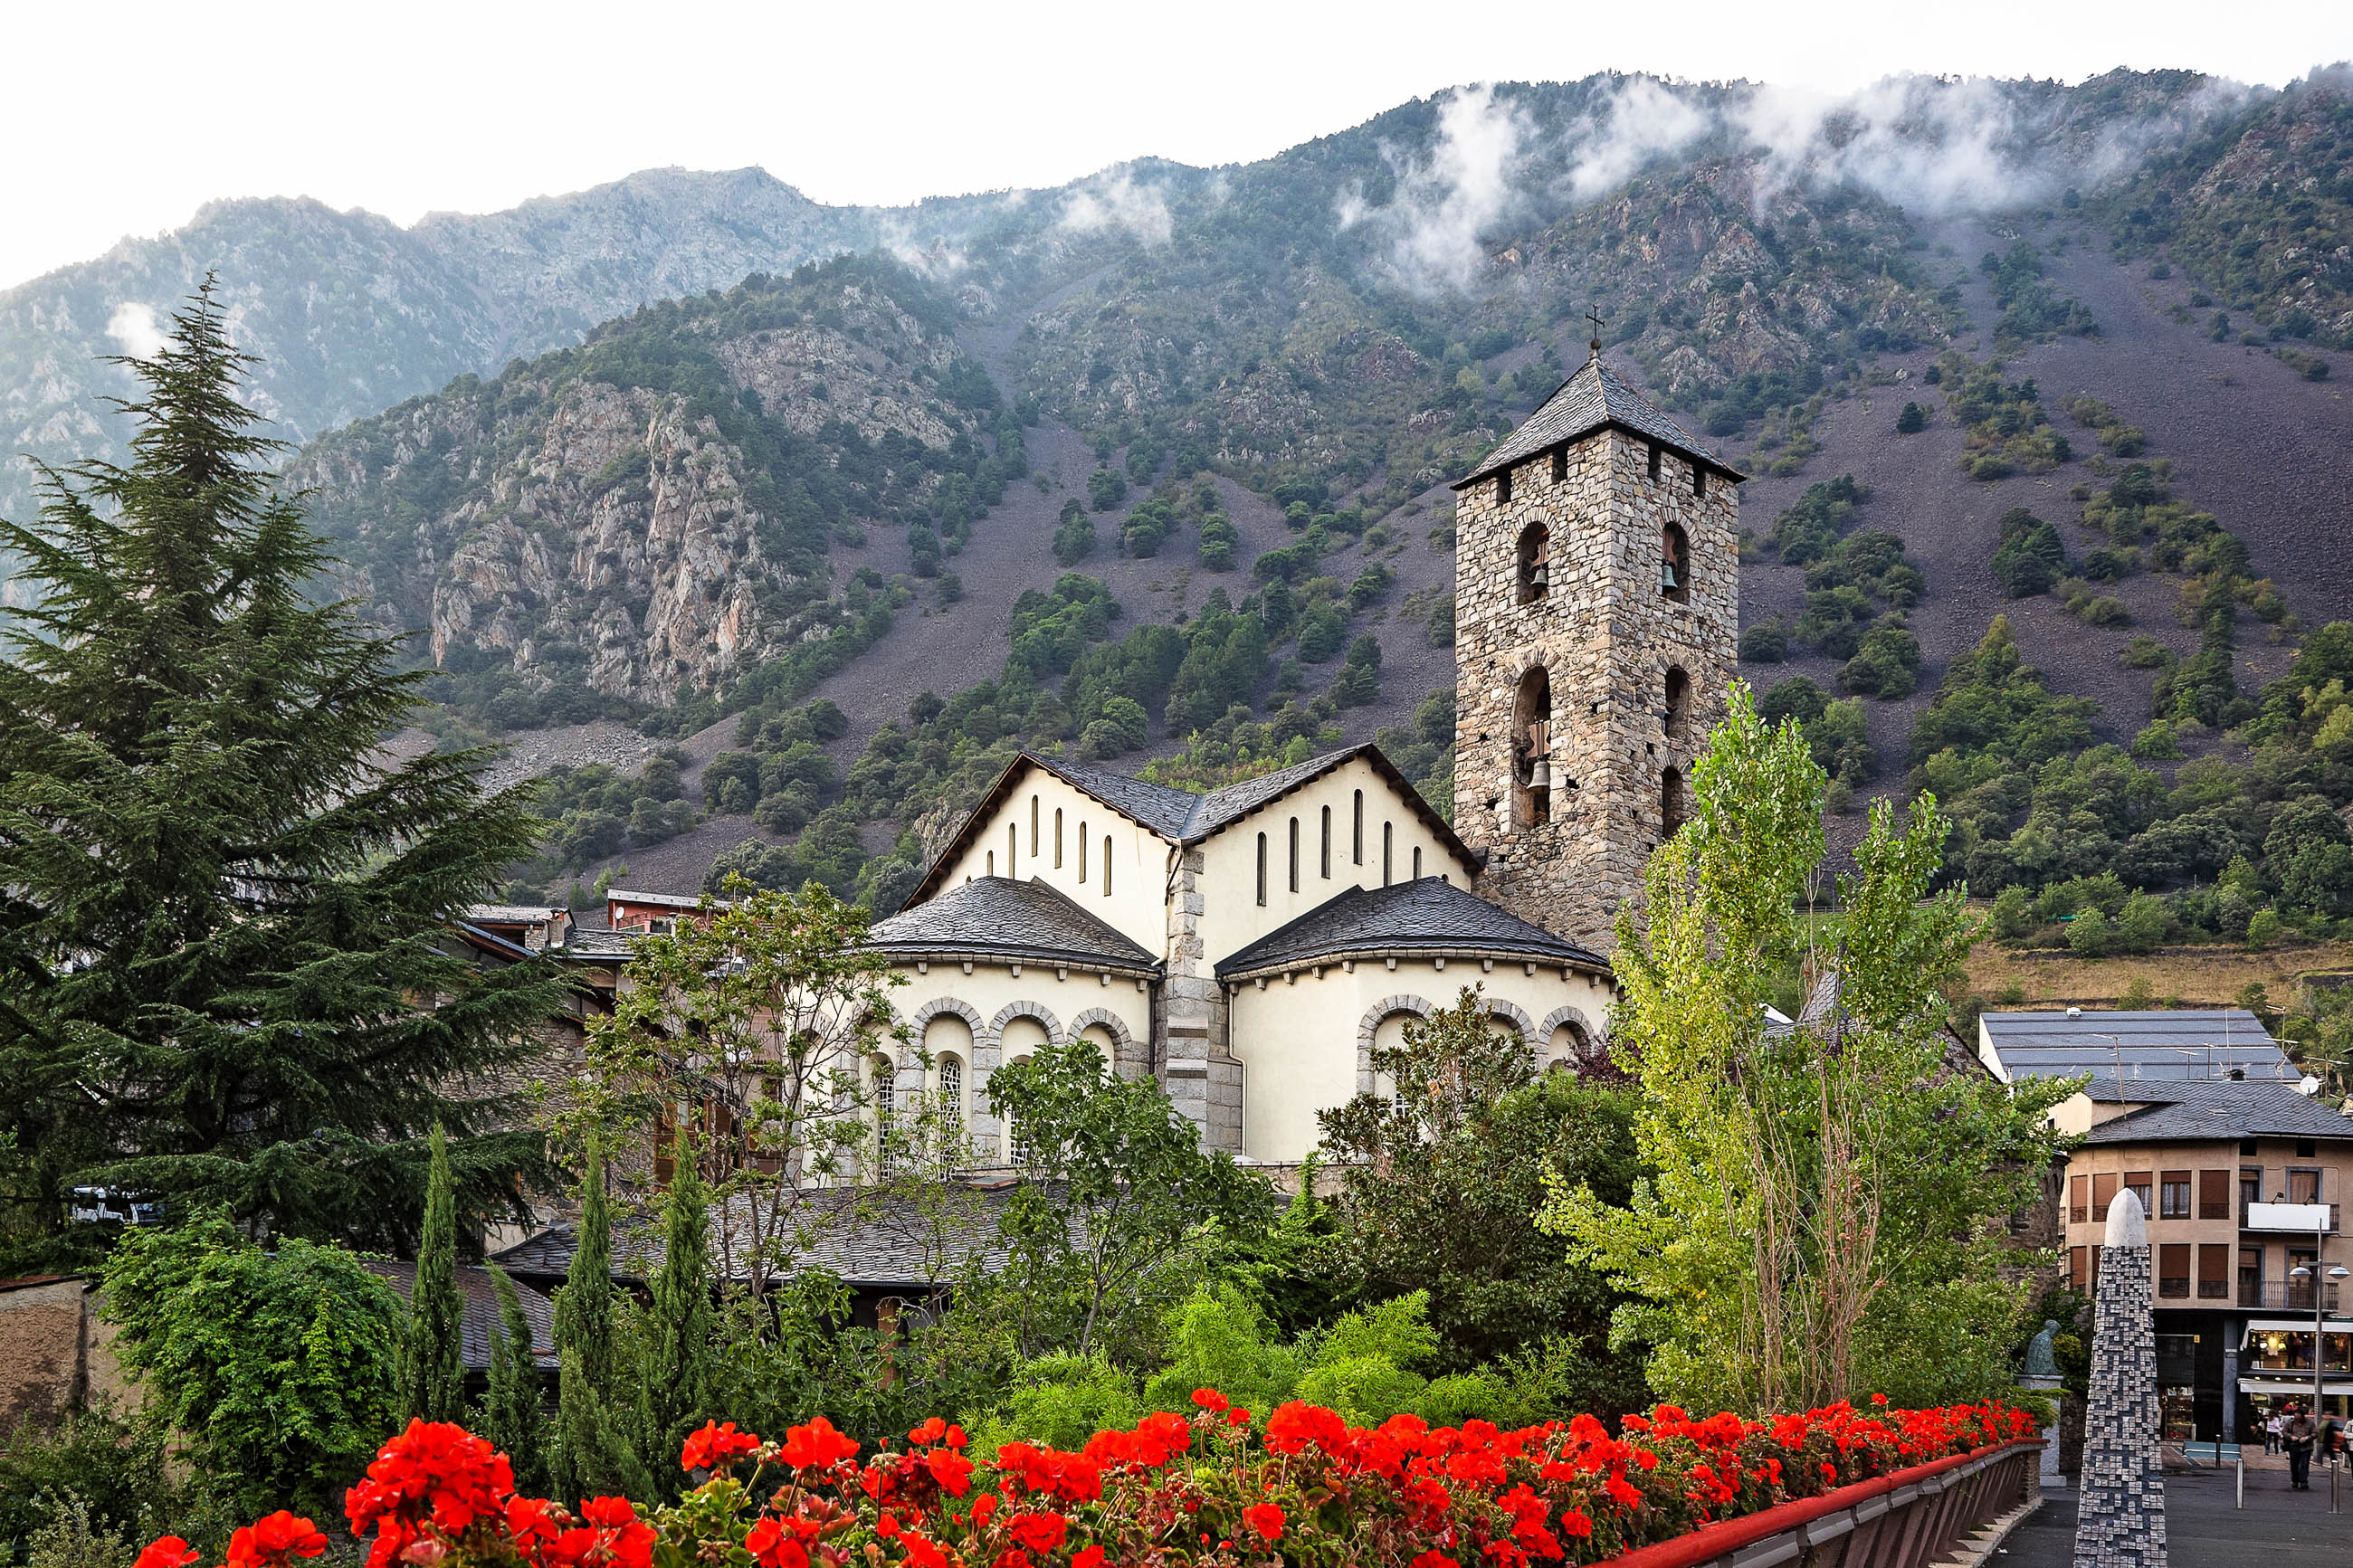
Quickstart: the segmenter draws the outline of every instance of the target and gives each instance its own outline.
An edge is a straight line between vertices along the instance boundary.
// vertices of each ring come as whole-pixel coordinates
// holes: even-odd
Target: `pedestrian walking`
[[[2299,1405],[2291,1405],[2280,1434],[2289,1459],[2292,1489],[2310,1489],[2310,1466],[2315,1447],[2321,1432],[2320,1424]]]
[[[2277,1454],[2281,1447],[2282,1416],[2274,1410],[2267,1415],[2263,1423],[2266,1455]]]

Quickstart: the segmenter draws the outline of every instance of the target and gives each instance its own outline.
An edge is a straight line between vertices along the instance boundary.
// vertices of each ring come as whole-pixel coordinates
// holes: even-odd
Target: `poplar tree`
[[[653,1419],[648,1431],[651,1451],[645,1456],[649,1467],[666,1476],[671,1468],[661,1464],[707,1413],[711,1402],[712,1345],[714,1322],[710,1263],[709,1190],[701,1179],[695,1150],[682,1123],[674,1135],[671,1180],[665,1199],[665,1249],[663,1262],[651,1285],[651,1306],[647,1317],[647,1384]]]
[[[30,602],[0,627],[0,1145],[9,1150],[16,1230],[56,1237],[70,1186],[97,1180],[187,1207],[221,1205],[249,1232],[302,1233],[403,1251],[416,1236],[427,1129],[443,1122],[465,1207],[515,1215],[542,1174],[541,1142],[480,1086],[527,1057],[533,1026],[561,1006],[562,978],[535,963],[484,973],[448,938],[451,916],[500,887],[502,868],[532,853],[539,829],[522,790],[484,791],[480,750],[392,760],[383,747],[417,705],[423,671],[403,671],[405,638],[369,627],[353,602],[333,597],[328,544],[268,471],[282,448],[238,397],[251,359],[236,352],[209,279],[152,358],[120,361],[138,382],[131,461],[40,468],[43,508],[32,524],[0,521],[0,548],[16,557]]]
[[[431,1134],[427,1194],[399,1370],[399,1421],[459,1422],[465,1415],[465,1371],[462,1354],[463,1300],[456,1278],[455,1201],[443,1129],[437,1123]]]

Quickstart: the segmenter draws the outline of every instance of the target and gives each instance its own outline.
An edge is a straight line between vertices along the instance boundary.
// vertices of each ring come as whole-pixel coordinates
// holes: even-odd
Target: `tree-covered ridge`
[[[1009,478],[1027,472],[1018,417],[1003,409],[993,384],[954,346],[955,310],[913,275],[882,258],[843,259],[780,278],[755,275],[730,291],[648,307],[597,329],[586,342],[409,403],[315,445],[296,467],[383,623],[430,630],[436,696],[510,729],[685,703],[701,713],[733,686],[802,689],[887,628],[890,607],[854,583],[837,593],[826,565],[828,542],[872,525],[905,526],[952,553]]]

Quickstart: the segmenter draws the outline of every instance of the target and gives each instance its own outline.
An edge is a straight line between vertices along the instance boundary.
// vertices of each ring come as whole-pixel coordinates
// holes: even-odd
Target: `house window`
[[[1693,491],[1695,498],[1704,498],[1706,491],[1705,468],[1695,460],[1692,466],[1693,477]]]
[[[1256,903],[1263,908],[1267,903],[1267,836],[1262,832],[1256,835]]]
[[[2151,1204],[2152,1174],[2145,1172],[2127,1173],[2124,1179],[2124,1186],[2134,1194],[2145,1217],[2157,1214]]]
[[[2263,1168],[2259,1166],[2242,1166],[2240,1170],[2240,1200],[2242,1223],[2246,1205],[2265,1201],[2263,1184]]]
[[[1662,827],[1662,837],[1672,838],[1686,820],[1687,808],[1683,779],[1679,768],[1668,767],[1662,771],[1661,791]]]
[[[1654,481],[1662,478],[1662,453],[1660,445],[1654,442],[1649,445],[1647,461],[1648,478]]]
[[[2159,1199],[2159,1217],[2166,1219],[2188,1219],[2191,1217],[2191,1173],[2185,1171],[2168,1171],[2162,1173]]]
[[[1038,795],[1033,795],[1031,802],[1030,823],[1031,854],[1034,859],[1040,853],[1040,801]]]
[[[1112,893],[1112,839],[1107,834],[1103,839],[1103,896],[1109,897]]]
[[[2244,1307],[2259,1307],[2263,1305],[2263,1247],[2243,1247],[2239,1248],[2239,1291],[2238,1305]]]
[[[1012,824],[1008,824],[1007,874],[1009,879],[1018,876],[1016,868],[1018,837],[1018,827]]]
[[[2190,1247],[2187,1244],[2164,1244],[2158,1247],[2158,1293],[2160,1298],[2187,1299],[2190,1292]]]
[[[1078,826],[1078,846],[1077,879],[1082,886],[1088,879],[1088,824],[1082,819]]]
[[[1690,706],[1690,680],[1687,673],[1680,667],[1670,667],[1665,674],[1663,721],[1667,738],[1671,743],[1679,744],[1686,741]]]
[[[2203,1219],[2229,1219],[2232,1214],[2230,1199],[2231,1173],[2227,1170],[2207,1170],[2199,1172],[2199,1218]]]
[[[1382,880],[1385,888],[1393,882],[1392,868],[1393,864],[1393,824],[1384,822],[1382,833]]]
[[[940,1099],[948,1115],[960,1123],[963,1119],[964,1066],[956,1055],[947,1054],[938,1059],[938,1079]]]
[[[1412,879],[1420,879],[1422,876],[1422,848],[1417,845],[1412,851]]]
[[[1300,843],[1301,836],[1299,820],[1295,816],[1289,818],[1288,832],[1288,890],[1294,894],[1300,891]]]
[[[1364,797],[1362,790],[1358,788],[1353,795],[1352,861],[1356,865],[1363,866],[1365,858],[1364,829]]]
[[[1539,665],[1522,675],[1515,698],[1512,735],[1514,758],[1513,826],[1525,830],[1548,824],[1551,779],[1552,705],[1547,669]]]
[[[1565,482],[1567,477],[1567,447],[1563,446],[1555,448],[1551,454],[1551,479],[1556,484]]]
[[[2095,1173],[2093,1177],[2093,1197],[2091,1219],[2093,1223],[2104,1223],[2107,1217],[2108,1209],[2116,1195],[2119,1179],[2115,1173]]]
[[[1520,532],[1517,546],[1517,604],[1525,605],[1546,598],[1548,590],[1549,572],[1548,531],[1542,522],[1532,523]]]
[[[2198,1250],[2198,1276],[2197,1295],[2201,1300],[2228,1300],[2230,1289],[2229,1279],[2232,1247],[2223,1245],[2200,1244]]]
[[[1330,805],[1326,805],[1321,808],[1320,872],[1322,879],[1328,879],[1332,877],[1332,816]]]
[[[2078,1173],[2070,1178],[2070,1202],[2069,1215],[2070,1223],[2086,1223],[2088,1216],[2087,1195],[2089,1177]]]
[[[2069,1281],[2071,1286],[2078,1294],[2088,1295],[2090,1291],[2090,1279],[2086,1269],[2087,1258],[2087,1247],[2078,1246],[2068,1249]]]
[[[1497,475],[1496,499],[1499,505],[1509,504],[1513,498],[1511,468],[1506,468]]]
[[[2307,1159],[2316,1157],[2316,1145],[2315,1140],[2306,1139],[2297,1141],[2295,1150],[2296,1157]]]
[[[987,875],[993,878],[997,874],[996,870],[994,852],[988,851],[987,857]]]
[[[2321,1171],[2311,1168],[2290,1168],[2287,1173],[2287,1202],[2298,1205],[2318,1205],[2321,1201]]]
[[[1676,602],[1688,603],[1691,572],[1687,537],[1679,525],[1670,522],[1662,528],[1660,590],[1662,595]]]
[[[1061,868],[1063,862],[1063,811],[1058,807],[1054,815],[1053,863],[1056,869]]]
[[[2095,1244],[2089,1247],[2089,1279],[2088,1294],[2096,1297],[2098,1289],[2101,1263],[2104,1246]]]

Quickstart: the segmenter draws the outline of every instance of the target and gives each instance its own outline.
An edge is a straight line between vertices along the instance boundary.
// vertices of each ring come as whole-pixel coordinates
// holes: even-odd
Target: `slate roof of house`
[[[1113,965],[1129,971],[1157,973],[1161,963],[1152,953],[1041,879],[1024,882],[1004,877],[984,877],[953,887],[870,928],[868,944],[893,957],[977,952],[1035,960]]]
[[[803,1202],[818,1212],[810,1241],[794,1258],[799,1269],[825,1269],[852,1287],[926,1286],[944,1282],[976,1259],[987,1270],[1002,1269],[1008,1254],[997,1221],[1017,1187],[1007,1180],[988,1183],[956,1183],[933,1189],[924,1195],[934,1202],[911,1203],[899,1194],[854,1188],[828,1189],[803,1194]],[[552,1226],[491,1258],[512,1273],[552,1279],[568,1271],[577,1243],[576,1228],[569,1224]],[[659,1225],[626,1216],[615,1221],[612,1271],[617,1279],[649,1279],[662,1267],[663,1237]]]
[[[1231,979],[1313,961],[1404,952],[1490,954],[1607,972],[1607,961],[1596,953],[1522,920],[1436,877],[1426,877],[1378,889],[1351,888],[1247,946],[1215,966],[1219,979]]]
[[[632,953],[632,943],[645,935],[643,931],[604,928],[584,930],[575,927],[562,945],[552,945],[545,951],[549,956],[579,960],[600,961],[629,958]]]
[[[562,907],[535,905],[475,904],[466,908],[463,917],[467,921],[478,924],[531,924],[546,922],[566,912]]]
[[[1362,758],[1388,781],[1441,845],[1451,849],[1465,865],[1476,866],[1479,859],[1377,746],[1367,742],[1324,754],[1283,769],[1199,795],[1027,752],[1013,759],[944,843],[901,908],[907,910],[927,897],[936,879],[960,851],[975,824],[990,816],[1027,766],[1037,766],[1175,843],[1195,844],[1350,761]]]
[[[1503,468],[1611,425],[1652,440],[1736,480],[1746,478],[1614,374],[1597,353],[1564,382],[1548,399],[1452,488],[1459,490]]]
[[[2222,1078],[2234,1068],[2249,1078],[2295,1083],[2301,1076],[2251,1010],[2234,1007],[2137,1011],[2078,1009],[2073,1016],[2063,1011],[1989,1012],[1980,1016],[1980,1046],[1997,1058],[1987,1063],[2005,1079],[2092,1074],[2174,1082]]]
[[[2263,1136],[2353,1140],[2353,1119],[2304,1096],[2291,1086],[2274,1081],[2210,1080],[2139,1085],[2127,1081],[2120,1088],[2110,1080],[2092,1086],[2093,1099],[2153,1101],[2096,1125],[2085,1137],[2086,1144],[2126,1144],[2158,1142],[2206,1142]]]
[[[501,1315],[491,1274],[482,1267],[460,1267],[454,1271],[463,1301],[460,1332],[462,1360],[470,1371],[487,1371],[490,1364],[490,1349]],[[531,1331],[534,1361],[542,1366],[555,1366],[551,1299],[536,1289],[517,1279],[517,1295]],[[364,1257],[360,1262],[371,1272],[388,1281],[406,1302],[413,1291],[417,1265],[413,1262]]]

